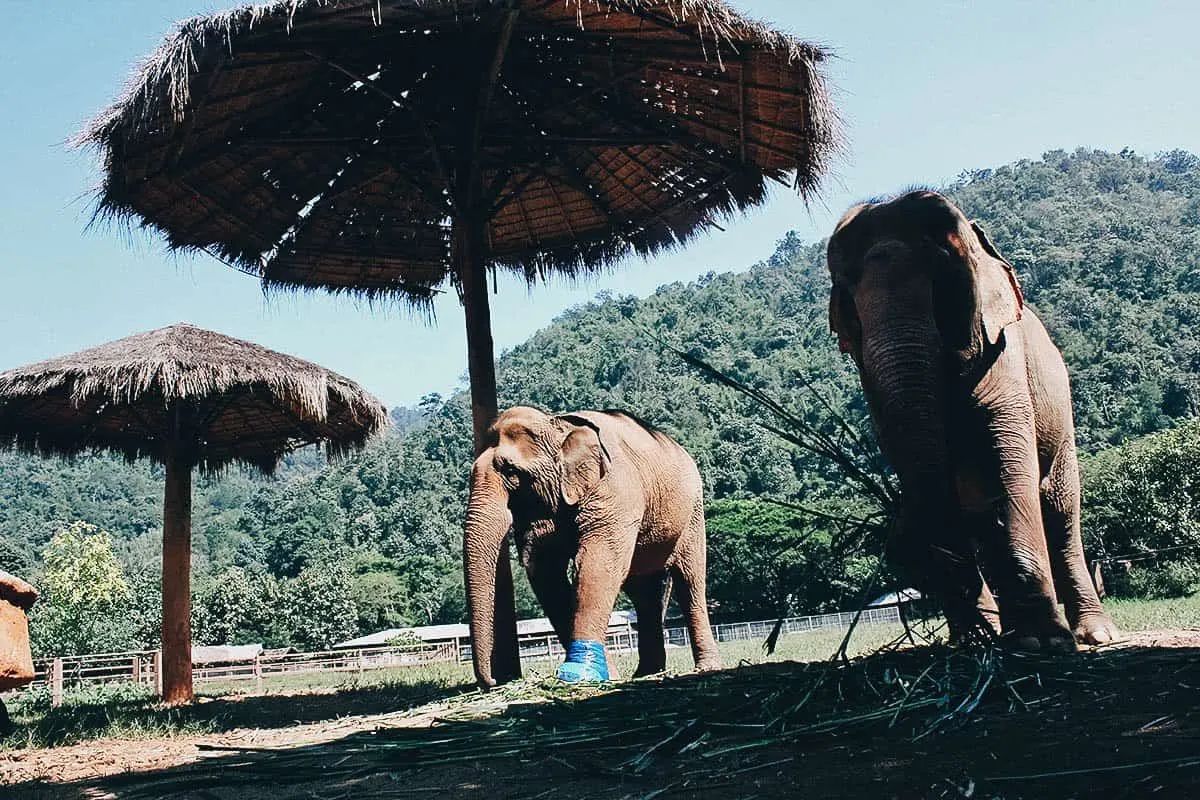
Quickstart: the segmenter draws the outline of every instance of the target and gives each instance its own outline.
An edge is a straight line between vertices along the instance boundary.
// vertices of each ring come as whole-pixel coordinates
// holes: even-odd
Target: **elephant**
[[[1120,634],[1102,607],[1086,567],[1080,531],[1080,489],[1069,378],[1063,358],[1038,317],[1026,304],[1013,266],[1000,255],[981,227],[937,191],[914,190],[892,199],[856,204],[841,217],[826,249],[832,283],[828,320],[841,348],[855,362],[881,451],[898,476],[902,496],[898,534],[888,546],[888,556],[900,569],[919,576],[941,602],[955,637],[986,621],[1004,643],[1023,650],[1075,651],[1078,643],[1101,644],[1115,640]],[[1065,605],[1067,625],[1058,611],[1059,596]]]
[[[0,691],[6,691],[28,684],[35,677],[30,645],[27,614],[39,595],[34,587],[14,575],[0,569]],[[5,704],[0,700],[0,736],[10,732],[11,725]]]
[[[489,428],[484,449],[471,468],[463,550],[474,669],[478,684],[485,689],[520,676],[508,541],[509,530],[532,587],[568,655],[557,674],[564,681],[608,679],[604,647],[611,611],[622,587],[633,602],[637,614],[638,658],[637,677],[665,670],[664,616],[672,585],[677,587],[691,637],[692,652],[698,671],[718,669],[721,663],[709,621],[706,600],[706,546],[701,475],[690,455],[667,435],[621,411],[583,411],[554,415],[521,405],[504,411]],[[574,582],[568,573],[573,560]]]

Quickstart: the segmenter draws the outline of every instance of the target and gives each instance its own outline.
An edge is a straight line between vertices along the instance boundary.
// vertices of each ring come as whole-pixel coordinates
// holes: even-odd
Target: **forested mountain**
[[[756,498],[766,496],[833,508],[854,501],[838,476],[812,457],[793,451],[759,425],[758,413],[743,399],[707,381],[664,346],[664,342],[699,356],[823,425],[829,419],[814,390],[850,421],[866,416],[852,365],[840,355],[826,323],[827,283],[823,243],[806,243],[788,233],[768,261],[743,272],[712,272],[690,285],[670,284],[645,299],[605,296],[572,310],[498,360],[501,406],[524,403],[552,410],[623,407],[670,432],[693,453],[705,477],[710,502],[714,598],[730,616],[808,610],[844,604],[843,592],[861,585],[863,564],[826,564],[815,549],[750,566],[765,530],[787,536],[787,514],[763,511]],[[1036,309],[1063,350],[1072,373],[1081,450],[1089,454],[1166,427],[1193,414],[1200,400],[1200,158],[1178,151],[1153,158],[1082,150],[965,174],[946,190],[989,234],[1018,270],[1028,303]],[[210,637],[288,639],[287,631],[265,631],[237,608],[256,605],[255,592],[278,597],[323,573],[344,575],[357,617],[328,636],[395,623],[453,620],[462,617],[459,542],[472,428],[465,396],[448,397],[429,396],[418,408],[396,410],[397,430],[355,458],[325,466],[308,453],[294,457],[273,482],[236,472],[198,486],[194,523],[200,603]],[[55,529],[78,518],[110,531],[127,570],[153,569],[157,551],[161,478],[158,470],[99,456],[65,464],[0,453],[0,566],[36,576],[38,555]],[[245,596],[236,603],[218,595],[234,583]]]

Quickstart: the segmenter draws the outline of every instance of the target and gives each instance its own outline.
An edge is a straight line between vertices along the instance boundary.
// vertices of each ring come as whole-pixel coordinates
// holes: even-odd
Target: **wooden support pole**
[[[178,453],[172,453],[167,456],[164,507],[162,573],[162,668],[160,672],[164,702],[174,705],[190,703],[194,698],[192,677],[190,615],[191,508],[192,501],[191,482],[192,462]]]
[[[62,706],[64,694],[64,681],[63,662],[61,657],[55,657],[52,662],[50,678],[51,704],[54,707]]]
[[[472,215],[466,218],[456,218],[454,224],[454,265],[459,278],[465,317],[475,450],[477,455],[485,449],[486,432],[498,414],[494,351],[483,244],[485,221]]]

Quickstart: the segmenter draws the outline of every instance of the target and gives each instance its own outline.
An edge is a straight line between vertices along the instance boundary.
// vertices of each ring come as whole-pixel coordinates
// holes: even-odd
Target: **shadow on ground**
[[[5,740],[16,745],[27,743],[44,748],[88,740],[109,731],[140,733],[215,733],[241,728],[282,728],[300,724],[330,721],[351,715],[376,714],[403,710],[455,696],[474,689],[469,685],[451,686],[440,680],[342,689],[334,692],[201,698],[193,705],[181,708],[170,708],[148,703],[144,700],[112,701],[101,704],[78,704],[46,709],[25,722],[18,720],[14,730]]]
[[[1113,648],[1064,658],[922,648],[878,654],[846,664],[768,663],[709,675],[632,682],[604,694],[540,683],[465,702],[432,728],[394,728],[353,734],[324,744],[287,748],[214,750],[197,763],[76,784],[29,783],[11,788],[22,798],[79,797],[291,800],[302,797],[418,797],[441,793],[456,797],[535,798],[564,794],[601,798],[732,797],[1063,798],[1190,797],[1200,775],[1200,649],[1194,646]]]

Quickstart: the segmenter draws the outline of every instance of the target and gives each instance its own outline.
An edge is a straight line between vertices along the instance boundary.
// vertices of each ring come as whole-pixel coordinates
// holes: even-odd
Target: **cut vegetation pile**
[[[108,779],[101,785],[118,798],[185,797],[408,797],[444,792],[449,796],[528,797],[578,796],[646,798],[676,796],[750,797],[808,794],[818,797],[1106,797],[1183,796],[1199,777],[1200,662],[1193,639],[1175,637],[1174,647],[1115,647],[1068,657],[1021,656],[988,649],[969,653],[934,647],[889,650],[849,662],[770,663],[713,674],[637,681],[610,688],[567,687],[552,681],[525,683],[452,701],[431,728],[393,728],[353,734],[337,741],[292,749],[213,748],[200,763],[156,773]]]

